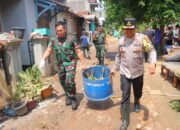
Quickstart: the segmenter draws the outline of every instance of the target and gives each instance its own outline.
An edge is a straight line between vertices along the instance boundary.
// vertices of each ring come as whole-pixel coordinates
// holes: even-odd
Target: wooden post
[[[164,77],[166,81],[168,79],[169,71],[168,69],[165,69],[165,77]]]
[[[177,80],[178,80],[176,76],[174,76],[173,85],[176,89],[177,87]]]

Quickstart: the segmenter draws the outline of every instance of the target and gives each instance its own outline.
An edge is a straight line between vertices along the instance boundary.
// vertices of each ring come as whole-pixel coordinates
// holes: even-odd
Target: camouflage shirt
[[[75,37],[73,36],[67,36],[64,41],[65,42],[59,42],[61,41],[57,38],[59,37],[54,37],[50,39],[48,46],[49,47],[53,48],[54,49],[57,61],[57,65],[59,65],[63,63],[64,62],[78,61],[77,60],[77,58],[76,49],[80,48],[80,46],[77,41]]]
[[[105,43],[105,33],[101,32],[103,33],[99,33],[97,32],[95,33],[95,37],[94,44],[97,45],[104,45]]]

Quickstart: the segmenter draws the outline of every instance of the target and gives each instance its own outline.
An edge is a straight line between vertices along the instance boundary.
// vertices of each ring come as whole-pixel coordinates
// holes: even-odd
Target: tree
[[[147,8],[148,6],[145,16],[146,20],[150,21],[151,24],[158,26],[160,26],[161,34],[161,39],[160,50],[162,55],[164,51],[164,26],[167,25],[174,23],[177,24],[180,20],[180,1],[178,0],[157,0],[155,1],[151,1],[149,2]]]
[[[130,17],[134,17],[137,19],[138,23],[145,22],[148,24],[159,26],[160,26],[161,30],[161,34],[162,38],[161,43],[161,54],[163,54],[164,42],[163,43],[164,35],[164,26],[167,25],[174,23],[178,23],[180,20],[180,1],[178,0],[105,0],[106,4],[106,12],[107,18],[106,16],[107,23],[116,23],[120,25],[122,24],[124,18],[130,16]]]
[[[123,23],[124,18],[129,17],[134,17],[139,20],[137,21],[142,21],[144,15],[144,11],[145,13],[147,8],[146,6],[146,2],[150,0],[146,0],[144,4],[144,2],[139,2],[139,0],[132,0],[134,1],[130,0],[105,0],[105,4],[107,19],[105,19],[109,22],[113,22],[121,24]]]

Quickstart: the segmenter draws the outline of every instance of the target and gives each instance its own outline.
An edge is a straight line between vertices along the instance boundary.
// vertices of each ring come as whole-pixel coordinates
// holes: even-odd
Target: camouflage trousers
[[[95,45],[96,51],[96,57],[98,58],[99,64],[100,65],[104,65],[105,49],[105,46],[103,45]]]
[[[63,88],[65,92],[66,96],[70,97],[74,97],[76,94],[76,85],[75,81],[76,65],[78,63],[74,62],[64,62],[58,67],[59,73],[58,71],[59,75],[59,79],[60,83]]]

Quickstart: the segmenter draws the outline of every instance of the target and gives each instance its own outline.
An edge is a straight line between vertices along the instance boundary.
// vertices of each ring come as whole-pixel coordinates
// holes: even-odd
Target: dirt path
[[[90,102],[84,97],[83,92],[82,78],[81,71],[78,64],[76,81],[77,83],[77,90],[78,92],[77,97],[80,104],[78,110],[74,111],[71,110],[71,107],[66,107],[64,99],[65,99],[64,93],[59,84],[57,74],[52,78],[55,82],[54,86],[56,90],[56,96],[50,99],[40,103],[38,108],[34,110],[27,115],[22,117],[13,118],[1,124],[0,125],[0,129],[5,130],[119,130],[121,122],[120,107],[121,93],[119,85],[119,74],[117,73],[113,80],[113,84],[114,96],[110,100],[103,102],[96,103]],[[135,130],[139,122],[142,126],[142,130],[179,130],[180,126],[180,114],[172,110],[169,106],[169,101],[172,99],[180,99],[180,91],[172,87],[171,83],[163,79],[160,75],[160,62],[158,62],[157,67],[157,73],[151,77],[148,73],[147,64],[145,64],[145,80],[143,92],[143,96],[141,102],[142,106],[142,110],[138,113],[133,112],[133,104],[131,105],[131,122],[128,130]],[[111,68],[113,64],[115,52],[117,49],[117,39],[110,38],[109,41],[108,59],[104,62]],[[95,50],[92,46],[91,51],[92,59],[86,61],[87,64],[92,65],[97,63],[97,59],[95,59]],[[131,102],[133,102],[133,97],[131,97]]]

